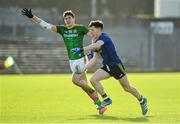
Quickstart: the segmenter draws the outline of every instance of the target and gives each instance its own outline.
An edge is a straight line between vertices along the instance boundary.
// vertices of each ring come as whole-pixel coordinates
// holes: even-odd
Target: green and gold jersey
[[[88,30],[85,26],[81,25],[74,25],[73,27],[69,28],[67,28],[67,27],[63,25],[56,26],[57,28],[57,34],[58,32],[61,36],[62,35],[66,48],[67,48],[68,56],[70,60],[74,60],[82,58],[84,56],[84,52],[82,52],[75,54],[71,51],[73,49],[71,48],[75,48],[77,47],[82,48],[83,46],[83,42],[84,34],[85,36],[88,32]]]

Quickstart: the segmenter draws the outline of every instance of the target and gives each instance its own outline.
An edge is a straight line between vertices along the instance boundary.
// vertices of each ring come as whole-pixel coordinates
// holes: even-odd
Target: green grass
[[[138,74],[128,74],[129,79],[132,84],[144,95],[148,98],[148,102],[149,112],[146,118],[142,116],[139,104],[135,98],[129,94],[123,91],[123,90],[115,79],[113,78],[103,81],[104,87],[108,95],[113,99],[113,104],[109,106],[107,111],[103,116],[99,116],[96,107],[90,99],[81,90],[81,89],[75,86],[71,82],[71,74],[53,75],[0,75],[0,123],[8,123],[12,122],[21,123],[25,122],[34,123],[83,123],[81,124],[88,123],[133,123],[131,122],[140,123],[180,123],[180,73],[148,73],[142,74]],[[88,75],[89,78],[92,75]]]

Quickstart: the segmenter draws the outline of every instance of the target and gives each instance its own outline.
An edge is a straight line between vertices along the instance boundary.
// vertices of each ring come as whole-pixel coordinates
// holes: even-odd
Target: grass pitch
[[[85,93],[83,93],[81,89],[71,83],[71,74],[47,75],[0,75],[0,123],[12,123],[10,122],[19,123],[83,123],[81,124],[90,123],[133,123],[131,122],[140,123],[180,123],[180,73],[147,73],[143,74],[141,73],[135,74],[127,74],[132,85],[134,85],[143,95],[147,97],[148,101],[148,105],[149,111],[147,116],[143,117],[141,114],[141,110],[139,104],[135,98],[129,94],[123,91],[123,90],[116,80],[113,78],[103,81],[104,87],[107,93],[113,100],[113,104],[109,107],[104,116],[99,116],[95,106]],[[89,78],[92,75],[88,75]]]

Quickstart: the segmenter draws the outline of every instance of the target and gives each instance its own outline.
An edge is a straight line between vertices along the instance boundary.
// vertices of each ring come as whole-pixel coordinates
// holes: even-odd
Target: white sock
[[[144,101],[143,97],[141,101],[139,101],[141,105]]]
[[[102,99],[105,100],[106,100],[110,97],[106,96],[106,97]]]

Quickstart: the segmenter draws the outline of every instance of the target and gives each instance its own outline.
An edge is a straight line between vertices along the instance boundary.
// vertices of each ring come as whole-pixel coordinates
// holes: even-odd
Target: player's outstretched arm
[[[24,8],[23,10],[22,8],[22,15],[24,15],[31,19],[32,21],[38,24],[42,27],[46,29],[50,30],[54,32],[57,32],[57,30],[56,26],[48,23],[38,17],[34,15],[33,14],[31,10],[31,9]]]
[[[104,43],[104,42],[100,40],[95,43],[93,43],[85,47],[83,47],[83,50],[86,52],[92,50],[97,50],[101,48],[101,47]]]
[[[97,42],[82,48],[78,48],[77,46],[77,48],[73,48],[71,51],[74,53],[76,53],[84,51],[85,52],[93,50],[99,50],[104,43],[104,41],[101,40],[97,41]]]

